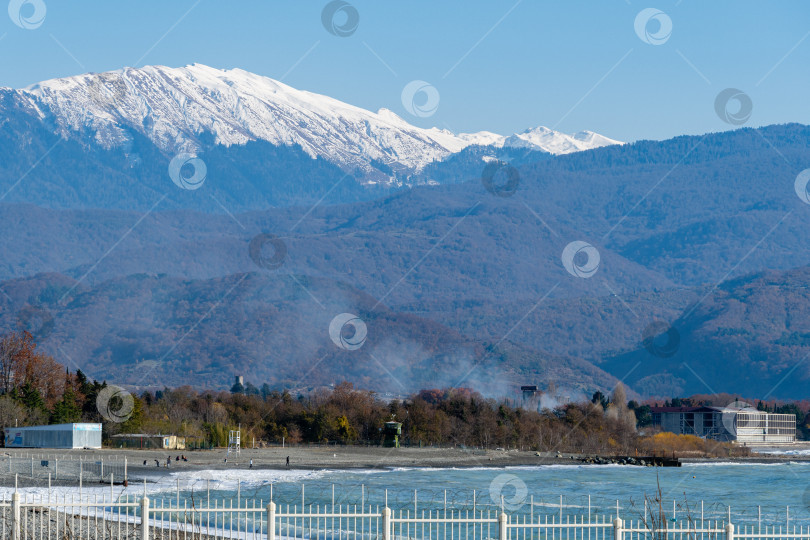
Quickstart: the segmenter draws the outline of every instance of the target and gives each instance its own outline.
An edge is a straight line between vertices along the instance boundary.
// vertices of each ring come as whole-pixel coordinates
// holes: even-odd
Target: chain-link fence
[[[9,455],[0,457],[0,472],[32,478],[49,479],[56,481],[65,480],[81,483],[106,482],[123,482],[127,477],[127,457],[93,457],[38,454],[25,454],[23,455]]]

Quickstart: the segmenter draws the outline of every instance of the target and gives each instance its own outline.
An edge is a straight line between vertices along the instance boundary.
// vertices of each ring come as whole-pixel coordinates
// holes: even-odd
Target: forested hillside
[[[729,384],[757,390],[789,374],[793,384],[778,387],[785,397],[795,396],[807,375],[807,366],[791,363],[810,351],[801,322],[803,295],[789,293],[796,307],[773,311],[745,305],[749,298],[777,302],[762,279],[751,280],[749,294],[728,298],[729,288],[751,273],[802,268],[810,264],[807,236],[810,208],[796,194],[793,181],[809,160],[810,127],[794,124],[608,147],[559,157],[493,153],[513,161],[512,170],[499,166],[491,181],[502,186],[510,170],[515,189],[503,193],[473,176],[475,160],[492,160],[486,149],[478,146],[425,170],[447,185],[425,185],[377,197],[355,183],[336,183],[333,166],[266,143],[208,148],[208,178],[200,189],[183,192],[166,179],[166,160],[144,146],[136,154],[154,157],[131,169],[124,158],[90,148],[86,160],[72,164],[81,150],[64,141],[2,203],[0,213],[6,232],[0,239],[1,310],[5,330],[27,324],[29,310],[45,309],[54,328],[40,345],[52,355],[63,349],[91,372],[126,374],[126,382],[138,382],[141,362],[165,358],[154,371],[155,381],[170,380],[187,369],[223,388],[235,373],[255,374],[257,383],[271,381],[282,387],[311,374],[306,370],[331,346],[323,331],[340,312],[355,313],[369,324],[368,345],[383,335],[392,340],[385,365],[404,384],[400,385],[372,359],[329,362],[323,381],[343,374],[354,383],[395,393],[415,389],[438,375],[443,385],[463,376],[465,365],[485,357],[498,368],[480,381],[482,393],[504,381],[563,386],[572,394],[606,388],[640,362],[630,381],[630,390],[645,394],[705,391],[686,363],[719,392]],[[4,142],[6,177],[20,172],[24,160],[51,143],[42,132],[12,114]],[[599,265],[587,280],[567,272],[562,251],[573,241],[585,241],[599,253]],[[678,327],[681,357],[660,359],[643,346],[645,332],[662,326]],[[285,248],[278,265],[269,271],[250,257],[251,241],[269,233]],[[35,133],[27,155],[19,133],[25,128]],[[285,360],[277,365],[267,360],[270,350]],[[274,196],[300,194],[299,202]],[[481,353],[497,343],[498,355]],[[722,312],[727,320],[706,326]],[[172,348],[173,340],[185,335],[182,345]]]

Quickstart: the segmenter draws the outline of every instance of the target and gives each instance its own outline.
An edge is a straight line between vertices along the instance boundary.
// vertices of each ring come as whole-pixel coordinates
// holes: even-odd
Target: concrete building
[[[118,434],[112,436],[113,447],[118,448],[155,449],[178,450],[185,450],[185,437],[179,437],[175,435],[147,434]]]
[[[747,445],[791,444],[795,442],[796,419],[794,414],[776,414],[768,413],[751,408],[734,408],[702,406],[698,407],[651,407],[652,424],[660,427],[664,431],[680,434],[686,434],[723,441],[732,441]]]
[[[524,400],[530,399],[536,395],[539,391],[538,386],[534,385],[524,385],[520,387]]]
[[[100,423],[74,423],[65,424],[25,427],[5,427],[5,448],[33,448],[78,449],[85,448],[100,449],[102,445],[102,427]]]

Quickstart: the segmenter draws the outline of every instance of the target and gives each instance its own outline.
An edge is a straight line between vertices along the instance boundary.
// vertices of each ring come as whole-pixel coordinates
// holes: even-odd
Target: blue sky
[[[0,18],[1,86],[21,87],[49,78],[152,64],[179,66],[197,62],[221,68],[239,67],[369,109],[390,108],[416,125],[445,127],[457,132],[487,130],[508,134],[541,124],[568,132],[589,129],[620,140],[655,139],[734,128],[715,114],[714,99],[724,88],[738,88],[750,96],[753,108],[747,127],[789,122],[810,123],[810,3],[797,1],[779,3],[671,1],[542,2],[531,0],[516,2],[351,0],[360,18],[355,32],[345,38],[329,34],[320,20],[326,0],[216,2],[212,0],[139,1],[135,2],[42,0],[47,8],[41,25],[34,29],[18,28],[9,16]],[[406,112],[399,97],[406,84],[416,79],[427,81],[439,91],[440,103],[435,115],[417,119]],[[672,20],[672,34],[659,46],[643,42],[633,27],[640,11],[653,6]],[[645,28],[654,35],[660,30],[654,19]],[[33,5],[22,6],[24,17],[34,14]]]

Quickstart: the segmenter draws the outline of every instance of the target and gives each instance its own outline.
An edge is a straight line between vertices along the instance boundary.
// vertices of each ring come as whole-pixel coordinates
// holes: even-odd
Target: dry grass
[[[662,432],[654,435],[640,438],[640,444],[646,453],[661,456],[692,457],[744,457],[750,455],[750,450],[730,443],[705,439],[692,435],[682,435],[666,432]]]

